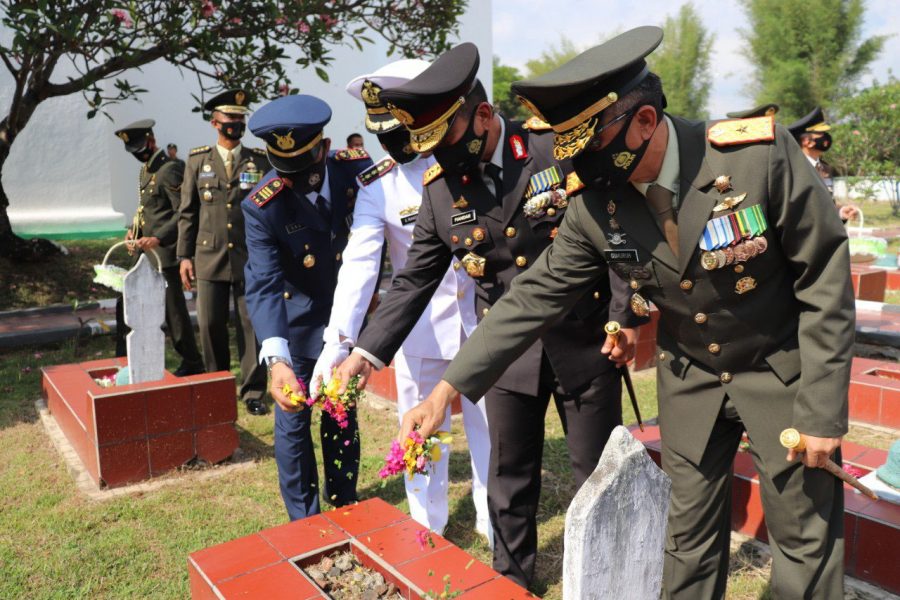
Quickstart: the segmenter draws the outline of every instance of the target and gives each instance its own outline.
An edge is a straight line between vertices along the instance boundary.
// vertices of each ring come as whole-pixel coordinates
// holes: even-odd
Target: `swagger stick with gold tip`
[[[833,461],[828,459],[823,468],[844,482],[850,485],[860,492],[864,495],[874,500],[878,500],[878,496],[873,491],[863,484],[855,477],[844,470]],[[780,435],[780,441],[783,446],[788,449],[800,453],[804,452],[806,448],[805,440],[802,434],[796,429],[789,428],[782,431]]]
[[[619,369],[629,395],[630,399],[640,430],[644,432],[644,427],[629,371],[627,365],[620,365]],[[605,332],[617,341],[621,331],[621,327],[619,323],[615,321],[609,321],[604,327]]]

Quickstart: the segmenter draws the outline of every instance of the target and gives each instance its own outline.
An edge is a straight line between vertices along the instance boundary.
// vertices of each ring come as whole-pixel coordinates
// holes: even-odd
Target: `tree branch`
[[[146,50],[130,55],[116,57],[85,72],[83,76],[76,79],[72,79],[63,84],[48,83],[45,87],[45,98],[65,95],[79,91],[83,88],[102,79],[131,68],[142,66],[164,56],[173,50],[162,43]]]
[[[18,79],[18,72],[12,64],[8,58],[5,50],[0,50],[0,57],[7,68],[14,78]]]

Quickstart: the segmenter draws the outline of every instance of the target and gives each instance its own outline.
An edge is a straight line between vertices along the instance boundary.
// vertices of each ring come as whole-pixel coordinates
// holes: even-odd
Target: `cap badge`
[[[238,91],[235,95],[235,103],[240,106],[244,105],[244,102],[246,97],[244,92],[242,91]]]
[[[118,137],[124,141],[122,142],[128,143],[129,140],[128,135],[126,132],[122,131],[123,132],[117,133]]]
[[[368,106],[380,106],[380,93],[381,89],[370,80],[365,80],[361,92],[361,96],[364,102]]]
[[[276,139],[276,143],[279,149],[284,150],[289,150],[295,147],[295,141],[292,137],[292,131],[290,131],[283,136],[273,132]]]

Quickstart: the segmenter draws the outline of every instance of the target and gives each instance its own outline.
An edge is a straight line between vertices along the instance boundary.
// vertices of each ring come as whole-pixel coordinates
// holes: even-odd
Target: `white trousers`
[[[490,452],[490,441],[484,399],[475,404],[463,397],[461,401],[464,427],[471,459],[472,477],[472,492],[476,513],[476,529],[487,537],[492,546],[493,538],[487,503],[487,484]],[[443,533],[448,521],[449,457],[449,448],[443,447],[442,456],[429,475],[417,475],[411,480],[404,475],[410,513],[413,519],[437,533]],[[401,350],[395,355],[394,364],[396,377],[398,412],[401,420],[405,413],[426,398],[441,379],[451,361],[440,359],[431,359],[405,356]],[[451,412],[448,408],[444,422],[440,429],[449,432]]]

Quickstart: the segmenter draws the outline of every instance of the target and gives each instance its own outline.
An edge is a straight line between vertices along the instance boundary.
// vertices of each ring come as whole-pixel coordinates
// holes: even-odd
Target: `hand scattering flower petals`
[[[385,465],[379,472],[380,477],[385,478],[405,471],[410,480],[417,474],[427,474],[432,464],[440,460],[442,453],[440,444],[448,444],[452,443],[452,437],[448,432],[438,431],[426,439],[421,436],[418,431],[414,431],[401,443],[393,440],[390,451],[385,458]]]

